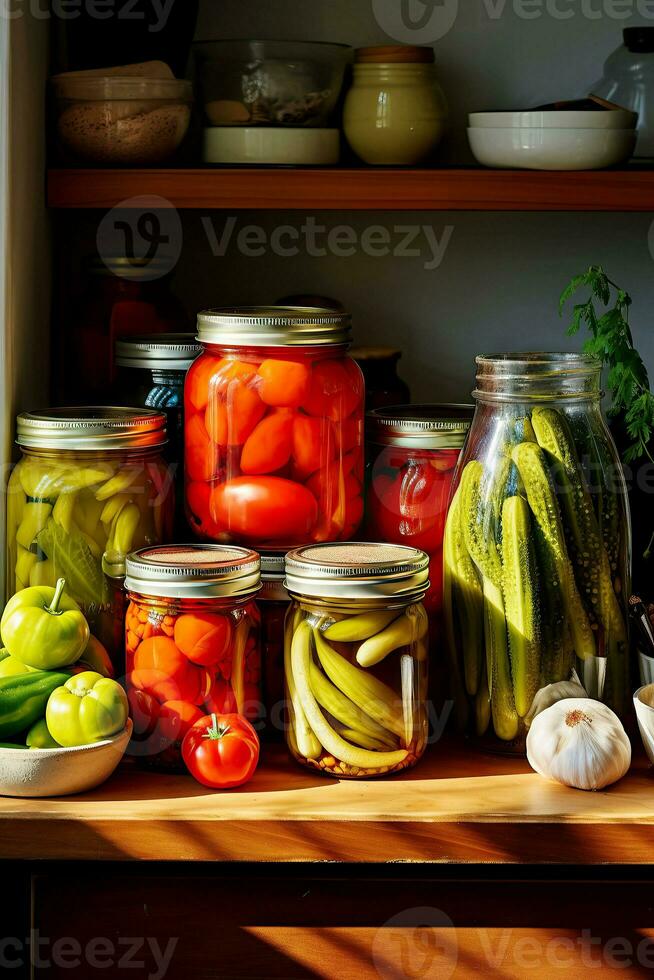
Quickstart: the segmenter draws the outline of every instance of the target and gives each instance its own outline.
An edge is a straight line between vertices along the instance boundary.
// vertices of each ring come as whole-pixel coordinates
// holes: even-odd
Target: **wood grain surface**
[[[416,770],[390,779],[345,782],[318,776],[291,763],[283,747],[269,747],[252,782],[236,791],[211,793],[188,777],[143,772],[128,762],[101,788],[83,796],[38,800],[0,798],[0,858],[61,859],[72,853],[81,860],[288,861],[384,861],[600,864],[607,863],[654,863],[654,781],[646,761],[637,759],[628,777],[604,792],[586,793],[561,786],[533,774],[525,760],[480,755],[460,742],[445,741],[431,748]]]
[[[268,168],[140,169],[136,170],[54,169],[48,172],[47,188],[48,205],[54,208],[112,208],[120,202],[129,207],[129,198],[140,197],[138,207],[143,207],[143,195],[164,198],[171,206],[182,209],[204,208],[211,209],[419,210],[530,211],[654,211],[654,172],[645,170],[620,170],[574,173],[472,169],[378,169],[361,167],[338,169]]]

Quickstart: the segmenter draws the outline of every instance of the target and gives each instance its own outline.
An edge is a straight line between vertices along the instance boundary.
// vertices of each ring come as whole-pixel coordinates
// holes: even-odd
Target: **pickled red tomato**
[[[404,466],[394,477],[384,471],[374,475],[370,497],[370,507],[373,533],[385,540],[397,543],[407,543],[431,553],[441,546],[450,487],[451,477],[434,468],[427,459],[413,460]]]
[[[352,363],[353,371],[348,361],[330,360],[316,363],[312,375],[310,389],[303,403],[304,409],[311,415],[324,417],[339,422],[352,414],[363,400],[364,392],[363,378],[356,364]]]
[[[294,474],[300,479],[304,479],[314,473],[323,466],[327,465],[335,458],[337,445],[337,438],[334,425],[328,420],[298,414],[294,417],[292,435],[292,453]]]
[[[215,478],[219,468],[219,461],[216,448],[212,443],[204,424],[202,416],[195,414],[186,419],[185,446],[185,465],[187,475],[194,481],[209,481]]]
[[[171,638],[164,636],[154,636],[142,641],[134,653],[134,666],[129,679],[133,686],[149,693],[159,701],[180,700],[194,702],[202,690],[205,680],[201,677],[199,669],[193,666],[177,647]]]
[[[307,540],[318,516],[318,504],[314,495],[304,485],[279,477],[248,477],[234,479],[214,488],[211,495],[211,511],[218,523],[225,526],[231,533],[259,540]]]
[[[187,374],[185,384],[185,401],[187,414],[192,411],[203,412],[209,400],[212,378],[216,377],[223,359],[204,353],[191,366]]]
[[[215,666],[222,660],[229,649],[232,638],[232,623],[228,617],[211,613],[194,613],[179,615],[174,628],[174,641],[178,649],[193,663],[207,667]]]
[[[312,374],[310,367],[304,363],[290,360],[265,359],[259,366],[257,372],[260,383],[258,388],[259,394],[263,402],[270,406],[295,408],[302,404],[310,387]]]
[[[197,721],[206,713],[196,705],[180,700],[172,700],[166,702],[161,706],[158,724],[158,730],[165,742],[169,744],[177,741],[181,741],[188,730]]]
[[[193,531],[203,537],[207,537],[214,540],[219,538],[226,530],[217,525],[211,516],[210,507],[211,487],[209,483],[203,482],[186,482],[186,499],[189,524]]]
[[[243,444],[266,413],[266,406],[260,398],[255,388],[236,381],[227,385],[225,398],[221,399],[210,398],[205,415],[205,426],[211,440],[219,446],[239,446]]]
[[[246,440],[240,460],[240,468],[243,474],[253,475],[273,473],[287,465],[291,456],[293,444],[294,414],[286,409],[278,409],[258,423]]]

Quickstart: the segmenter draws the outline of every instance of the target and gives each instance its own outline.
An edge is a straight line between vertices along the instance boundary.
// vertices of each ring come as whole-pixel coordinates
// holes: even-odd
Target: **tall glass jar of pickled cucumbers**
[[[626,600],[629,595],[630,531],[625,482],[618,455],[601,412],[601,363],[582,354],[529,353],[477,357],[476,415],[458,468],[446,526],[444,549],[444,598],[451,678],[459,726],[483,737],[491,748],[520,751],[533,716],[535,694],[546,685],[570,678],[575,670],[589,696],[607,702],[619,715],[624,713],[628,699],[628,642]]]
[[[340,778],[365,778],[401,771],[415,764],[425,751],[427,732],[428,617],[421,602],[428,588],[429,559],[425,552],[406,546],[382,544],[345,543],[307,546],[286,555],[286,586],[293,600],[286,617],[284,663],[288,716],[287,741],[294,758],[304,765]]]
[[[9,595],[33,585],[54,585],[58,577],[65,577],[67,593],[79,602],[89,621],[92,633],[108,648],[117,670],[122,673],[122,587],[126,555],[133,549],[170,540],[174,503],[172,478],[160,454],[166,442],[166,415],[147,409],[85,407],[53,409],[17,416],[17,441],[23,455],[9,478],[7,502],[8,583]]]

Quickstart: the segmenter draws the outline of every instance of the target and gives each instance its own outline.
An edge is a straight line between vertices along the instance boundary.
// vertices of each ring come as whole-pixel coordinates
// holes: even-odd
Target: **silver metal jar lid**
[[[65,451],[92,451],[101,452],[105,450],[160,447],[166,444],[166,415],[155,410],[120,407],[87,406],[89,407],[74,407],[50,408],[40,412],[21,413],[17,418],[17,444],[25,448],[50,449]]]
[[[126,590],[148,596],[195,599],[218,598],[242,598],[255,595],[260,589],[260,562],[258,554],[250,549],[232,546],[190,544],[148,547],[127,555],[125,586]]]
[[[315,307],[246,307],[224,308],[204,311],[198,314],[197,325],[197,338],[201,343],[232,346],[317,346],[349,344],[351,335],[351,317],[347,313]]]
[[[429,557],[425,552],[408,546],[379,543],[343,542],[308,546],[292,550],[286,557],[286,585],[290,593],[303,597],[355,599],[396,598],[406,601],[417,601],[425,594],[429,586]]]
[[[203,348],[191,333],[165,333],[156,335],[133,336],[129,339],[117,340],[115,344],[115,362],[117,366],[136,369],[179,371],[186,372]]]
[[[436,450],[441,449],[458,449],[462,448],[471,425],[475,406],[464,404],[421,404],[386,407],[370,411],[366,417],[367,437],[374,443],[406,448]]]

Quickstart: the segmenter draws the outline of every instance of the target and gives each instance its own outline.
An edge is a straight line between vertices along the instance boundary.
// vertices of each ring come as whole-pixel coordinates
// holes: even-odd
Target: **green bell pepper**
[[[48,728],[45,718],[42,718],[33,725],[28,732],[26,738],[26,746],[33,749],[59,748],[60,746],[52,736]]]
[[[46,714],[47,727],[55,740],[62,746],[76,746],[88,744],[116,735],[124,729],[128,716],[128,702],[125,692],[119,683],[94,671],[86,671],[69,678],[52,693],[47,703]]]
[[[18,676],[0,677],[0,740],[4,740],[28,729],[45,714],[48,701],[52,693],[69,679],[70,675],[63,672],[32,671]]]
[[[78,660],[86,648],[90,634],[88,624],[77,603],[71,598],[64,594],[65,579],[59,578],[56,589],[44,586],[38,586],[27,588],[13,596],[6,605],[0,624],[0,631],[4,645],[12,655],[28,666],[43,670],[54,670],[70,665]]]

